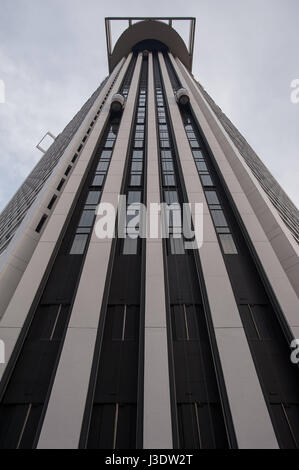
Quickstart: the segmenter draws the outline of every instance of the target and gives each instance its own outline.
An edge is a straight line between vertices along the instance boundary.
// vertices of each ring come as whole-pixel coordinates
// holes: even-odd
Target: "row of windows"
[[[127,193],[127,207],[131,206],[132,204],[136,204],[136,209],[129,213],[128,208],[127,209],[126,230],[127,236],[124,240],[123,247],[123,255],[136,255],[138,252],[139,237],[138,232],[140,220],[140,211],[138,210],[138,206],[142,201],[142,188],[144,176],[145,154],[145,130],[147,106],[147,62],[144,60],[142,65],[141,76],[135,124],[131,158],[130,165],[129,181],[128,183],[129,189]]]
[[[205,194],[215,228],[221,244],[224,254],[231,254],[229,255],[238,254],[237,249],[224,213],[215,188],[214,183],[209,171],[203,149],[202,149],[196,136],[193,121],[186,111],[183,115],[186,134],[190,144],[197,170],[203,186],[205,190]]]
[[[130,63],[126,74],[123,81],[122,85],[120,89],[120,92],[125,98],[127,100],[133,75],[137,58],[135,54],[132,58]]]
[[[130,177],[130,181],[129,185],[132,187],[139,187],[142,185],[143,177],[144,156],[145,138],[145,128],[146,106],[146,98],[147,100],[146,90],[141,88],[139,95],[139,102],[137,110],[137,121],[135,127],[135,132],[134,137],[132,158],[131,162]]]
[[[178,204],[179,200],[178,192],[176,190],[176,178],[170,132],[168,124],[162,88],[157,77],[156,78],[156,98],[157,110],[158,128],[160,147],[160,155],[162,180],[164,201],[169,205]],[[175,222],[181,218],[175,218],[175,210],[171,210],[169,216],[168,222],[169,238],[168,248],[170,253],[174,255],[181,255],[185,254],[184,241],[181,231],[181,221],[179,224]],[[178,210],[180,214],[179,205]]]
[[[96,213],[96,208],[100,200],[101,194],[106,176],[109,168],[113,150],[117,136],[119,127],[119,123],[115,124],[111,124],[101,152],[100,156],[90,188],[81,216],[80,220],[77,227],[75,236],[70,251],[70,255],[82,255],[84,252],[94,224]]]

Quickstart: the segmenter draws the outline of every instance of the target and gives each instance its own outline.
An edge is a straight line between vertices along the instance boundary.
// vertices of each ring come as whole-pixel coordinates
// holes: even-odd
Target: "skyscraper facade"
[[[5,361],[0,366],[0,448],[27,449],[192,449],[299,448],[299,374],[296,362],[291,360],[291,344],[299,335],[299,264],[298,260],[299,220],[297,209],[243,137],[192,75],[195,22],[193,18],[128,18],[128,27],[112,48],[111,23],[118,20],[109,18],[106,22],[109,75],[46,153],[0,216],[0,338],[5,346]],[[190,40],[188,48],[174,27],[176,21],[190,22]]]

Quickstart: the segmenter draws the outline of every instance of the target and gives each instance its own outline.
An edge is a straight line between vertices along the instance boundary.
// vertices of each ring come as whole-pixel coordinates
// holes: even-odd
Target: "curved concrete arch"
[[[177,56],[189,71],[191,68],[192,60],[185,43],[179,34],[170,26],[160,21],[147,20],[136,23],[125,30],[118,40],[109,59],[109,67],[111,72],[114,68],[124,56],[127,56],[134,46],[138,43],[145,40],[150,39],[159,41],[165,44],[173,55]]]

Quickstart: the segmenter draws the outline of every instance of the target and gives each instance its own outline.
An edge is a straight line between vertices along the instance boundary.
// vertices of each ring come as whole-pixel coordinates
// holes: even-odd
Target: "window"
[[[81,217],[79,224],[79,227],[90,227],[93,225],[95,214],[94,210],[84,210]]]
[[[136,203],[140,203],[141,201],[141,192],[139,191],[129,191],[127,199],[127,204],[130,205]]]
[[[163,161],[162,164],[163,172],[174,172],[174,168],[173,163],[172,161]]]
[[[132,172],[142,172],[143,168],[143,163],[142,161],[138,162],[140,161],[134,162],[133,160],[132,167]]]
[[[163,139],[169,139],[169,135],[168,132],[167,132],[163,131],[165,132],[160,132],[160,138]]]
[[[196,136],[194,132],[192,131],[188,131],[187,133],[188,139],[192,139],[196,140]]]
[[[141,184],[141,175],[132,175],[131,177],[130,186],[140,186]]]
[[[197,140],[190,140],[190,142],[191,148],[195,148],[199,147],[199,144]]]
[[[182,237],[178,238],[173,238],[173,236],[170,236],[169,241],[170,239],[170,244],[171,254],[174,255],[181,255],[185,254],[184,242]]]
[[[135,239],[127,237],[124,241],[123,252],[124,255],[136,255],[138,251],[138,238],[135,238]]]
[[[164,178],[164,185],[167,186],[175,186],[175,179],[174,175],[165,175]]]
[[[178,195],[177,191],[166,191],[164,192],[165,198],[165,202],[169,205],[180,202],[179,201],[178,199]]]
[[[196,161],[196,165],[199,172],[207,172],[208,170],[208,169],[205,162],[203,161]]]
[[[144,138],[144,132],[136,131],[135,135],[135,139],[139,139],[143,140]]]
[[[84,252],[86,244],[88,239],[88,235],[86,234],[76,234],[75,238],[74,239],[72,247],[70,251],[70,255],[82,255]]]
[[[109,150],[104,150],[101,155],[101,160],[110,160],[111,158],[112,152]]]
[[[141,141],[135,141],[134,143],[134,147],[137,148],[142,148],[143,146],[143,140],[139,140]]]
[[[92,186],[102,186],[102,183],[103,185],[105,175],[101,174],[103,175],[96,175],[93,181]]]
[[[181,237],[182,231],[182,217],[180,205],[177,203],[172,203],[174,204],[170,205],[166,208],[165,214],[169,231],[172,234],[180,235]]]
[[[101,161],[98,166],[96,171],[99,172],[106,172],[108,170],[109,166],[109,162],[105,161]]]
[[[142,160],[143,158],[143,151],[141,150],[134,150],[133,153],[133,160]]]
[[[115,139],[117,135],[117,131],[116,133],[114,126],[111,126],[110,130],[109,131],[109,137],[107,138]]]
[[[91,232],[91,228],[84,227],[82,228],[77,228],[76,233],[79,234],[90,234]]]
[[[227,227],[223,227],[219,228],[220,227],[216,228],[216,230],[218,234],[225,233],[230,233],[230,229]]]
[[[217,227],[227,227],[228,225],[226,219],[222,210],[211,210],[211,214],[215,225]]]
[[[69,166],[68,167],[65,172],[65,176],[69,176],[68,175],[70,172],[72,168],[73,167]]]
[[[207,199],[207,201],[209,205],[215,205],[220,204],[216,191],[207,191],[205,192]]]
[[[48,206],[48,209],[51,210],[54,205],[57,198],[57,197],[58,196],[54,195],[51,200]]]
[[[201,150],[193,150],[193,155],[196,160],[204,160],[204,158],[203,154]]]
[[[223,250],[224,254],[228,254],[232,255],[234,254],[238,254],[238,252],[234,242],[233,238],[231,234],[219,234],[219,236]]]
[[[170,150],[162,150],[161,153],[161,157],[163,160],[166,159],[164,160],[168,159],[172,159],[172,154]]]
[[[107,140],[105,144],[105,148],[110,148],[112,149],[114,145],[114,140]]]
[[[203,186],[213,186],[213,182],[210,176],[208,175],[200,175],[200,176]]]
[[[65,179],[62,179],[59,184],[57,188],[57,189],[59,192],[62,188],[65,182]]]
[[[97,205],[99,201],[100,195],[101,194],[100,191],[90,191],[88,195],[87,202],[86,200],[86,205]]]
[[[43,216],[40,221],[37,227],[36,228],[36,232],[39,233],[40,233],[43,227],[43,226],[47,219],[47,215],[43,215]]]

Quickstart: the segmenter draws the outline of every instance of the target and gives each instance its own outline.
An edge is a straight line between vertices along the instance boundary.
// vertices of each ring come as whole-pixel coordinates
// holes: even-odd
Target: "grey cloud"
[[[95,0],[1,0],[0,31],[0,78],[5,80],[7,91],[7,103],[0,106],[0,210],[6,204],[41,156],[34,146],[48,129],[57,135],[96,88],[101,80],[107,75],[107,65],[104,23],[104,16],[197,16],[197,28],[194,67],[194,74],[241,131],[294,201],[299,205],[299,161],[298,156],[299,138],[298,127],[299,105],[290,104],[290,84],[293,78],[299,78],[298,52],[299,34],[298,28],[299,4],[297,0],[189,0],[185,2],[178,1],[124,2],[117,0],[111,3]]]

